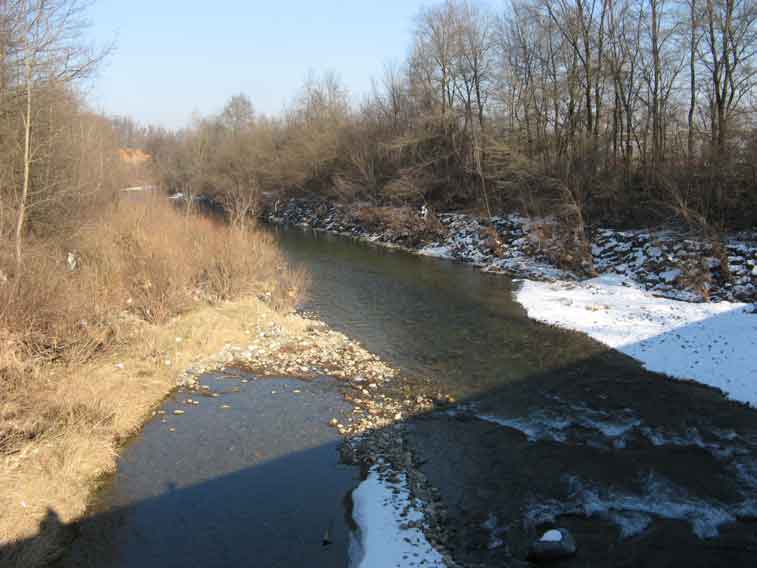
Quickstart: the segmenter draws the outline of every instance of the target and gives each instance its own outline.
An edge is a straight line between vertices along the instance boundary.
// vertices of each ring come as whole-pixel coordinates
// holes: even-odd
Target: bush
[[[152,322],[161,322],[185,311],[198,301],[222,301],[248,294],[259,294],[271,299],[279,308],[288,308],[304,286],[303,277],[287,268],[271,237],[261,231],[235,229],[210,219],[197,216],[186,217],[163,199],[155,198],[116,203],[97,219],[84,225],[75,235],[58,241],[51,239],[29,243],[22,272],[0,285],[0,329],[34,357],[50,360],[62,357],[83,359],[119,339],[124,322],[133,317]],[[11,273],[12,257],[8,249],[0,255],[0,267]]]

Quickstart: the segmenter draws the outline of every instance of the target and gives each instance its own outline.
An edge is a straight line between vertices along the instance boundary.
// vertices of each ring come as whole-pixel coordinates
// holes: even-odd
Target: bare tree
[[[702,17],[705,28],[702,45],[702,62],[710,76],[711,116],[711,139],[713,148],[719,157],[724,157],[730,127],[737,109],[742,99],[754,89],[757,70],[753,64],[757,42],[757,4],[752,0],[705,0]]]
[[[34,198],[45,192],[46,187],[32,187],[33,171],[35,165],[36,147],[33,137],[33,125],[39,118],[40,110],[34,102],[42,92],[51,92],[56,88],[62,88],[91,72],[107,52],[96,53],[81,44],[80,35],[85,24],[83,14],[86,4],[78,0],[22,0],[12,4],[12,13],[21,22],[17,29],[19,50],[16,64],[18,71],[18,83],[23,95],[24,103],[22,111],[23,135],[23,174],[17,197],[16,218],[14,235],[17,270],[21,270],[24,230],[29,208],[34,206]]]

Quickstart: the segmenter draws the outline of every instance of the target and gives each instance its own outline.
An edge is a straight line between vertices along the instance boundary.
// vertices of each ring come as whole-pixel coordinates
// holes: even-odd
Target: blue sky
[[[230,96],[242,92],[246,93],[260,112],[275,114],[293,97],[309,72],[336,71],[355,99],[370,90],[372,77],[378,77],[386,60],[403,60],[408,50],[415,17],[421,6],[430,4],[421,0],[214,0],[99,0],[89,12],[94,40],[101,45],[116,40],[116,49],[104,64],[89,90],[89,99],[95,109],[111,114],[129,115],[142,122],[174,127],[185,125],[194,111],[207,114],[219,111]]]

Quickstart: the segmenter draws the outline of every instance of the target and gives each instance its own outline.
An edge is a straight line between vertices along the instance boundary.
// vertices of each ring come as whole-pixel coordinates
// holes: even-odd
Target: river
[[[503,276],[485,274],[470,267],[360,243],[345,238],[296,230],[281,230],[277,236],[289,260],[309,271],[312,286],[303,307],[413,377],[424,378],[459,400],[455,408],[418,417],[408,423],[406,439],[418,466],[439,491],[452,530],[448,545],[459,562],[490,566],[525,557],[528,543],[539,531],[558,524],[574,532],[580,555],[563,566],[747,566],[757,553],[757,412],[724,399],[718,392],[687,381],[676,381],[645,371],[638,363],[587,338],[530,321],[512,296],[516,283]],[[278,386],[252,381],[238,390],[238,413],[219,422],[210,410],[187,424],[187,432],[168,434],[154,423],[127,449],[116,477],[105,493],[101,516],[121,509],[107,540],[95,535],[79,539],[78,558],[94,542],[107,542],[113,566],[182,565],[338,566],[347,564],[350,489],[359,482],[358,471],[338,464],[335,436],[314,418],[320,413],[347,412],[327,382],[303,387],[285,380]],[[296,411],[298,398],[275,396],[288,390],[307,390],[310,410]],[[168,551],[161,557],[150,556],[163,538]],[[324,530],[332,543],[323,547]]]

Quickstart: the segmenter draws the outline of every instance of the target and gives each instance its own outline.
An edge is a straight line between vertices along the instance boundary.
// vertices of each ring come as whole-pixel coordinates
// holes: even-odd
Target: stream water
[[[579,544],[579,555],[564,566],[749,566],[757,554],[757,413],[694,383],[670,380],[646,371],[637,363],[582,336],[532,322],[513,298],[514,283],[504,276],[484,274],[466,266],[375,247],[323,234],[284,229],[276,234],[289,260],[309,271],[312,286],[304,307],[409,374],[427,378],[460,401],[454,409],[418,417],[409,422],[408,442],[422,470],[440,493],[451,526],[450,546],[457,560],[497,566],[513,558],[525,558],[527,544],[539,531],[556,525],[570,528]],[[334,432],[324,426],[323,417],[347,410],[328,380],[304,385],[284,378],[278,383],[259,380],[240,385],[225,413],[206,401],[171,433],[157,420],[126,451],[118,474],[104,496],[100,521],[83,528],[69,563],[122,566],[346,566],[350,514],[344,498],[358,482],[357,470],[339,465]],[[231,381],[216,375],[207,380]]]
[[[303,265],[313,280],[306,307],[406,372],[429,378],[460,401],[455,410],[429,414],[410,421],[409,443],[428,478],[441,492],[452,532],[449,544],[459,560],[491,566],[526,556],[528,544],[541,531],[556,525],[570,528],[579,542],[579,555],[565,566],[748,566],[757,562],[757,413],[693,382],[672,380],[644,370],[640,364],[581,335],[552,328],[528,319],[512,294],[518,284],[501,275],[486,274],[464,265],[409,254],[322,233],[283,229],[278,238],[292,263]]]

